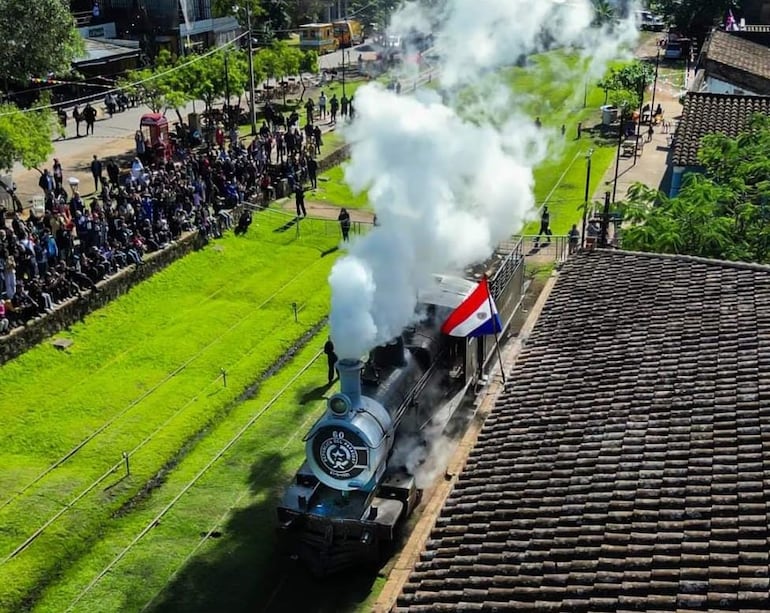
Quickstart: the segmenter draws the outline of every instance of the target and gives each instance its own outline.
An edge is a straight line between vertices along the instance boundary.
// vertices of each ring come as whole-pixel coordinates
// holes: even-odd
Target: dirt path
[[[333,204],[311,200],[305,200],[305,206],[309,217],[331,220],[337,220],[341,207]],[[348,209],[352,221],[356,222],[373,223],[373,212],[354,209]],[[296,212],[294,198],[286,198],[277,202],[281,209],[292,214]]]

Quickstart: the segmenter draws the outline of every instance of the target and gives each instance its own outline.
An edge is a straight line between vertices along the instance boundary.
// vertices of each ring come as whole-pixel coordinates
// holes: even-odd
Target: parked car
[[[664,19],[660,16],[656,15],[649,11],[636,11],[636,19],[640,29],[650,31],[657,31],[655,32],[663,31],[665,27]]]

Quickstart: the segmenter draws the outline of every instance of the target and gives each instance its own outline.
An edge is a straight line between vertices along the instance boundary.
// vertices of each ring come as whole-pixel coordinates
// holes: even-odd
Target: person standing
[[[576,224],[573,224],[570,230],[568,235],[569,247],[569,254],[574,254],[578,249],[580,241],[580,232],[578,229]]]
[[[73,120],[76,126],[76,137],[80,137],[79,127],[81,122],[83,121],[83,117],[80,112],[77,106],[74,106],[72,112]]]
[[[60,138],[66,138],[66,134],[67,116],[66,109],[60,108],[57,112],[58,119],[61,127],[61,134]]]
[[[330,384],[334,381],[336,373],[335,372],[335,366],[338,359],[334,349],[334,345],[330,337],[327,337],[327,340],[324,346],[324,352],[327,356],[328,374],[328,383]]]
[[[326,119],[326,111],[327,99],[325,94],[323,90],[322,90],[318,100],[318,119]]]
[[[82,117],[86,123],[86,135],[90,134],[93,135],[94,133],[94,126],[96,119],[96,110],[88,102],[83,111]]]
[[[348,242],[349,240],[349,234],[351,223],[350,216],[345,207],[343,207],[340,212],[338,216],[338,221],[339,221],[343,239],[343,241]]]
[[[45,197],[54,190],[55,186],[54,180],[50,173],[49,169],[46,168],[40,178],[38,183],[40,188],[43,190]]]
[[[550,213],[548,209],[547,205],[544,205],[543,210],[541,214],[541,219],[540,228],[537,237],[535,238],[534,245],[537,248],[539,245],[541,236],[545,235],[549,245],[551,241],[550,236],[551,236],[550,223]]]
[[[297,182],[295,189],[295,204],[296,206],[297,218],[303,217],[307,216],[304,199],[304,191],[303,187],[300,182]]]
[[[312,189],[317,189],[317,179],[318,163],[314,157],[308,157],[307,162],[307,166],[308,178],[310,182]]]
[[[90,166],[95,185],[94,192],[98,192],[100,180],[103,184],[102,173],[103,168],[102,166],[102,162],[98,159],[97,155],[93,155],[93,158]]]
[[[343,94],[340,104],[340,112],[343,119],[347,117],[348,111],[348,104],[349,102],[347,97]]]
[[[335,93],[332,97],[330,101],[330,123],[336,124],[336,120],[337,114],[339,107],[339,102]]]
[[[63,183],[63,171],[62,166],[57,157],[53,159],[53,176],[55,188],[61,188]]]

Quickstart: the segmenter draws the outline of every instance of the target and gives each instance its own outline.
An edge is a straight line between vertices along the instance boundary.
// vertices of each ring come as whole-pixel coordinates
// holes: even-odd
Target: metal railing
[[[543,235],[522,235],[518,237],[521,241],[524,258],[528,261],[561,263],[567,260],[571,254],[571,250],[568,235],[553,235],[549,236]]]

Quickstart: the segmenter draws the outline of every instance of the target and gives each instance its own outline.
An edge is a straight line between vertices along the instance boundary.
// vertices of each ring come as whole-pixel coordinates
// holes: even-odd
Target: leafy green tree
[[[36,0],[32,2],[25,0],[0,0],[0,38],[3,42],[0,46],[0,77],[6,82],[25,82],[31,77],[41,77],[53,72],[59,74],[69,71],[72,60],[85,49],[84,43],[74,26],[74,21],[69,9],[69,3],[62,0]]]
[[[592,0],[592,4],[594,9],[594,25],[600,25],[611,22],[615,19],[615,6],[608,0]]]
[[[40,101],[38,110],[31,110],[23,111],[12,104],[0,104],[0,169],[10,171],[17,162],[21,163],[25,168],[30,169],[34,168],[41,172],[40,167],[50,156],[54,150],[52,139],[53,135],[61,130],[60,126],[53,112],[47,107],[49,100],[44,96]],[[10,194],[20,207],[17,196],[11,191],[11,186],[3,184],[0,180],[0,188]]]
[[[770,120],[766,115],[755,115],[746,130],[735,139],[717,133],[704,138],[699,156],[705,172],[688,176],[679,194],[673,199],[643,186],[634,186],[621,206],[629,226],[623,233],[623,246],[631,249],[670,253],[681,253],[723,259],[752,261],[765,263],[770,261]]]
[[[400,3],[393,0],[349,0],[349,9],[352,16],[359,21],[366,27],[372,24],[376,24],[378,28],[382,30],[387,26],[390,16]]]
[[[180,93],[184,91],[179,88],[178,75],[169,71],[177,65],[177,59],[167,50],[161,50],[156,58],[154,68],[145,68],[127,72],[123,78],[118,81],[117,85],[123,89],[129,95],[136,95],[140,97],[152,112],[159,113],[168,108],[174,108],[180,105]]]
[[[265,10],[260,0],[212,0],[212,14],[216,17],[233,16],[237,18],[242,27],[246,28],[248,23],[247,12],[247,7],[251,14],[252,27],[261,16],[265,14]]]
[[[740,3],[733,0],[651,0],[649,4],[651,10],[663,16],[674,25],[676,29],[685,34],[701,38],[710,30],[712,26],[723,21],[729,9],[736,11],[740,9]]]

